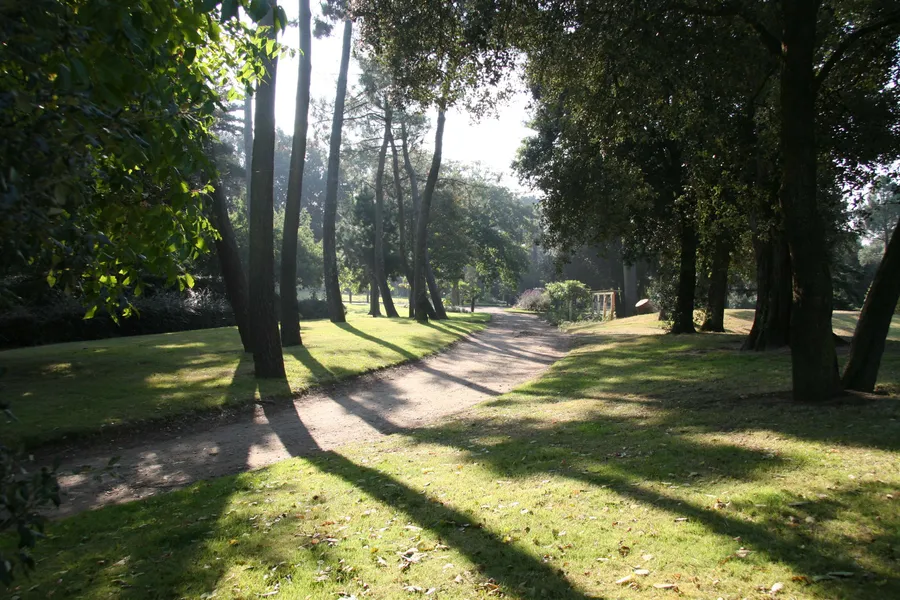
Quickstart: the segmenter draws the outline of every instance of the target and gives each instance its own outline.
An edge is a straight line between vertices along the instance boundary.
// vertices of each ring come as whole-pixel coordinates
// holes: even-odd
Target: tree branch
[[[674,2],[669,6],[686,14],[716,17],[737,17],[752,27],[758,35],[763,46],[772,54],[780,58],[782,54],[782,44],[780,38],[771,32],[760,20],[756,18],[738,2],[722,2],[712,7],[703,7],[691,4],[679,2]]]
[[[871,22],[857,28],[846,36],[840,42],[831,54],[816,76],[816,85],[820,87],[830,73],[846,54],[864,37],[887,27],[900,24],[900,10],[891,11],[886,17]]]

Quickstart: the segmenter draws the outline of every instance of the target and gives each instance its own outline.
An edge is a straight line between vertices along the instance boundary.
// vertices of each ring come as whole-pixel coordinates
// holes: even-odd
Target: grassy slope
[[[435,352],[465,334],[483,328],[487,315],[455,316],[451,321],[422,326],[408,320],[370,319],[351,310],[348,324],[336,325],[324,320],[303,322],[304,347],[284,349],[288,381],[255,381],[252,356],[243,353],[236,328],[226,328],[53,345],[0,352],[0,364],[8,370],[0,383],[20,423],[0,425],[0,435],[5,441],[22,442],[32,446],[68,435],[90,433],[105,427],[163,418],[245,402],[255,397],[288,397],[314,385],[331,382]]]
[[[790,374],[787,353],[740,354],[738,335],[636,336],[629,331],[653,325],[646,317],[633,320],[578,328],[577,348],[539,380],[485,404],[447,426],[408,430],[381,443],[283,462],[269,469],[204,483],[143,502],[83,514],[53,526],[50,540],[41,546],[38,576],[22,585],[22,597],[148,598],[185,597],[250,598],[277,592],[277,598],[406,597],[435,588],[438,598],[506,597],[511,598],[765,598],[776,582],[784,587],[778,597],[798,599],[900,598],[900,402],[894,397],[850,405],[794,406],[784,396]],[[892,341],[884,367],[883,385],[896,390],[900,381],[900,343]]]

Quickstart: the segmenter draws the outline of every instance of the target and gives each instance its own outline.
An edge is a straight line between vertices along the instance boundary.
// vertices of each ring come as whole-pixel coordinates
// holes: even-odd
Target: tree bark
[[[401,258],[401,264],[409,289],[412,290],[413,284],[413,276],[410,267],[407,253],[406,228],[407,227],[402,185],[400,176],[399,161],[398,153],[393,135],[391,133],[390,140],[392,159],[392,165],[394,186],[398,212],[399,230],[399,247]],[[412,295],[410,291],[409,305],[410,317],[414,317]],[[405,132],[405,123],[402,126]]]
[[[277,58],[267,58],[264,62],[265,75],[260,79],[256,94],[255,120],[256,124],[253,147],[249,234],[250,275],[249,288],[249,320],[256,378],[284,378],[285,374],[275,306],[274,275],[274,234],[273,230],[274,202],[275,93],[275,84],[277,72]],[[272,7],[262,24],[268,26],[269,39],[274,39],[276,34],[273,25],[274,1]]]
[[[431,167],[427,178],[424,192],[419,203],[415,244],[414,267],[414,275],[416,299],[416,319],[420,322],[428,322],[428,302],[426,290],[427,269],[427,248],[428,226],[431,204],[440,169],[442,156],[442,141],[445,123],[445,114],[443,106],[439,107],[434,150]],[[438,312],[439,298],[433,296],[434,304],[434,310]]]
[[[336,226],[341,143],[352,33],[352,21],[347,19],[344,24],[342,51],[330,140],[330,146],[327,170],[326,189],[323,211],[323,233],[324,283],[330,320],[337,323],[346,321],[338,279],[338,272],[336,248]]]
[[[724,332],[724,315],[727,302],[728,286],[728,275],[731,259],[730,247],[732,242],[727,235],[721,232],[715,237],[710,279],[705,318],[701,327],[701,331],[714,332]]]
[[[454,306],[459,307],[461,303],[460,297],[459,282],[458,280],[454,280],[451,295],[451,301]]]
[[[635,305],[638,301],[637,294],[637,274],[636,265],[623,264],[624,290],[624,297],[622,303],[624,316],[629,317],[635,315]]]
[[[823,401],[840,390],[836,352],[832,332],[832,286],[824,221],[817,200],[817,158],[815,134],[817,85],[814,74],[817,19],[820,0],[783,0],[783,59],[781,75],[781,125],[782,175],[780,197],[793,270],[793,299],[790,340],[794,399],[800,401]]]
[[[671,333],[675,334],[696,333],[693,318],[695,289],[696,285],[696,260],[698,240],[692,208],[682,210],[679,219],[680,254],[679,259],[679,277],[676,302]]]
[[[744,350],[764,351],[777,349],[787,346],[790,340],[790,321],[792,300],[791,277],[791,264],[788,246],[780,232],[774,226],[764,239],[754,238],[754,249],[757,265],[757,300],[753,326],[743,345]]]
[[[252,100],[252,94],[248,91],[244,100],[244,113],[243,132],[246,196],[247,206],[249,209],[249,200],[252,178],[252,161],[253,139],[253,123]]]
[[[444,307],[442,297],[430,261],[429,253],[426,250],[426,279],[429,293],[432,301],[434,312],[433,318],[440,320],[449,319]]]
[[[402,149],[404,164],[410,183],[410,188],[413,204],[413,222],[416,228],[418,227],[420,208],[420,199],[418,187],[418,178],[410,158],[405,122],[401,122]],[[409,317],[413,319],[416,315],[416,305],[418,296],[415,291],[415,265],[413,265],[413,277],[411,281],[410,290]],[[426,292],[425,299],[426,314],[428,318],[437,318],[437,315],[429,300]],[[413,253],[415,256],[416,238],[414,232],[412,243],[413,247]]]
[[[311,14],[309,0],[300,0],[300,16],[299,20],[301,52],[297,90],[293,139],[285,212],[280,274],[281,294],[281,340],[284,347],[302,345],[299,321],[300,317],[296,291],[298,231],[300,216],[303,178],[307,141],[311,67],[311,32],[310,28]]]
[[[370,276],[369,297],[370,308],[368,314],[374,317],[380,317],[381,315],[378,290],[378,282],[374,270]]]
[[[375,276],[385,309],[386,315],[390,318],[399,316],[394,305],[386,275],[384,245],[384,179],[387,148],[390,141],[392,124],[392,113],[387,98],[385,98],[384,116],[385,124],[384,138],[379,153],[375,185],[375,221],[374,268]]]
[[[849,358],[842,377],[843,386],[847,389],[869,392],[874,391],[880,365],[893,315],[900,299],[900,222],[898,222],[893,231],[883,258],[878,268],[873,282],[869,290],[851,343]]]
[[[247,280],[242,263],[239,249],[227,208],[226,200],[222,183],[216,179],[213,183],[214,188],[210,195],[211,212],[213,225],[219,233],[220,238],[215,241],[216,252],[228,300],[234,314],[242,344],[245,352],[252,352],[248,310],[249,301]]]

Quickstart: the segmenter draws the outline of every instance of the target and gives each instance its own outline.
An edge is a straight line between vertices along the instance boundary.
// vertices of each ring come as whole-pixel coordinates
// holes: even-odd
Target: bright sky
[[[481,162],[490,169],[502,174],[502,183],[513,189],[524,191],[510,167],[522,139],[532,132],[526,127],[528,96],[523,90],[498,109],[499,117],[485,118],[475,124],[465,112],[454,110],[447,113],[444,138],[444,158],[464,162]],[[327,98],[330,102],[334,102],[341,50],[341,28],[339,25],[329,38],[312,39],[312,67],[311,94],[313,98]],[[276,85],[276,126],[290,133],[293,128],[299,61],[299,51],[296,56],[284,58],[279,61]],[[290,48],[299,49],[299,28],[290,26],[281,37],[281,42]],[[349,81],[351,86],[357,81],[360,71],[357,62],[351,58]],[[290,21],[298,17],[298,3],[283,3]],[[433,135],[428,147],[433,147]]]

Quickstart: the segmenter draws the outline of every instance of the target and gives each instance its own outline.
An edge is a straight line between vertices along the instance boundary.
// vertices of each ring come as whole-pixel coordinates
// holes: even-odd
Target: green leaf
[[[98,307],[97,305],[94,305],[87,310],[84,316],[85,321],[94,317],[97,311]]]
[[[224,22],[232,19],[236,17],[238,13],[238,0],[223,0],[222,4],[221,15],[221,20]]]
[[[188,288],[193,288],[194,286],[195,281],[191,274],[187,273],[186,273],[184,277],[185,278],[185,282]]]
[[[187,66],[193,63],[196,57],[197,51],[196,47],[191,46],[187,48],[184,52],[184,61]]]

